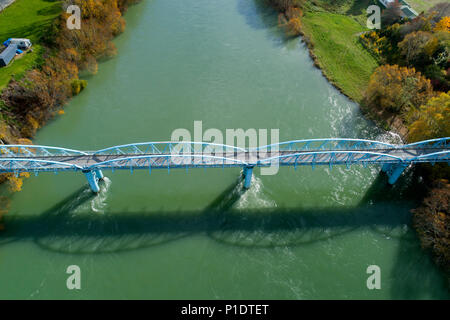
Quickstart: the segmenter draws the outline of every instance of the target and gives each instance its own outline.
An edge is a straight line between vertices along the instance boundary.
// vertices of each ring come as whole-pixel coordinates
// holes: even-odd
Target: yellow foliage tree
[[[412,108],[418,108],[429,100],[434,94],[432,88],[431,82],[413,68],[401,67],[397,65],[384,65],[377,68],[372,75],[367,89],[365,93],[364,104],[371,109],[386,109],[392,112],[398,113],[408,111]]]
[[[438,22],[434,28],[434,30],[435,32],[440,31],[445,31],[450,32],[450,18],[449,16],[445,16],[447,17],[444,17]]]
[[[30,136],[34,135],[34,134],[40,126],[39,122],[30,114],[27,114],[26,118],[29,130],[31,131],[31,135]]]
[[[447,93],[442,93],[437,97],[430,99],[425,105],[421,106],[419,110],[415,111],[413,116],[414,120],[409,127],[409,141],[418,141],[435,138],[446,137],[450,136],[450,91]]]
[[[24,173],[20,173],[17,177],[15,174],[8,174],[7,178],[9,183],[9,187],[11,192],[18,192],[22,190],[23,183],[23,179],[25,178],[29,178],[30,176],[30,174],[25,172]]]
[[[26,138],[19,138],[17,142],[19,143],[17,144],[24,145],[31,145],[33,144],[31,140]]]
[[[16,176],[12,174],[8,176],[9,187],[12,192],[18,192],[22,190],[23,181],[20,177],[16,177]]]

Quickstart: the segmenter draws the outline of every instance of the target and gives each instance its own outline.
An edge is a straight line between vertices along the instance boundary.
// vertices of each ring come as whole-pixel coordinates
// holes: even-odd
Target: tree
[[[423,247],[431,250],[435,260],[446,272],[450,274],[450,224],[450,186],[446,180],[442,180],[436,187],[432,189],[428,197],[424,199],[423,204],[418,208],[411,211],[414,213],[413,220],[413,224],[419,235],[420,240]]]
[[[447,93],[442,93],[437,97],[432,98],[428,102],[413,113],[413,118],[414,120],[409,127],[409,140],[413,141],[419,141],[423,140],[450,136],[450,91]]]
[[[433,30],[436,32],[439,31],[443,31],[450,32],[450,16],[445,16],[447,17],[443,17],[436,25]]]
[[[420,72],[416,72],[414,68],[400,67],[397,65],[384,65],[377,68],[371,76],[368,87],[364,95],[363,103],[368,107],[375,110],[379,109],[397,113],[405,112],[413,108],[418,108],[429,100],[433,96],[433,92],[431,84],[429,80],[422,76]]]
[[[17,176],[16,176],[13,174],[8,174],[7,178],[9,183],[9,187],[11,192],[18,192],[22,190],[23,182],[23,178],[29,178],[31,174],[27,173],[22,173]]]
[[[443,17],[450,16],[450,3],[446,2],[442,2],[437,4],[428,10],[427,14],[431,16],[434,23],[436,23],[442,19]]]
[[[408,64],[409,65],[422,67],[430,62],[431,62],[433,54],[435,53],[439,46],[439,42],[437,38],[433,36],[430,32],[419,31],[417,32],[413,32],[407,35],[398,45],[401,51],[401,54],[405,57]]]
[[[286,26],[286,32],[290,35],[294,36],[298,36],[301,32],[302,25],[301,20],[302,13],[301,9],[293,7],[289,7],[291,8],[288,8],[285,14],[288,19],[288,21],[285,26]]]
[[[414,32],[421,31],[431,32],[433,23],[432,21],[433,15],[429,15],[421,14],[420,15],[411,20],[404,23],[400,29],[400,33],[404,36],[403,37],[410,33]]]
[[[396,1],[389,3],[387,7],[382,13],[381,19],[382,21],[382,25],[385,26],[391,25],[400,20],[402,15],[401,6],[401,5],[398,0],[394,0]]]
[[[294,0],[269,0],[269,2],[279,10],[281,11],[285,11],[289,9],[290,7],[294,7],[302,3],[304,1]]]
[[[296,17],[289,20],[286,26],[287,32],[289,35],[298,36],[300,33],[301,35],[301,26],[302,26],[300,18]]]

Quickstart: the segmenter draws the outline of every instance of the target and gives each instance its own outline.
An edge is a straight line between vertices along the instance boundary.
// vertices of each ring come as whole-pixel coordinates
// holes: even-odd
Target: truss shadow
[[[18,240],[30,240],[45,249],[63,253],[101,253],[125,251],[159,245],[191,235],[205,235],[222,244],[250,248],[259,248],[306,245],[335,237],[359,228],[371,228],[382,233],[387,233],[409,223],[409,213],[396,208],[390,200],[386,201],[386,184],[385,177],[379,176],[366,194],[362,202],[357,207],[323,208],[274,208],[255,210],[240,210],[233,208],[244,193],[241,180],[230,186],[203,210],[193,211],[112,212],[104,214],[78,214],[75,209],[95,198],[87,188],[82,188],[41,215],[11,216],[5,218],[6,230],[1,234],[0,246]],[[393,198],[400,193],[391,191]]]

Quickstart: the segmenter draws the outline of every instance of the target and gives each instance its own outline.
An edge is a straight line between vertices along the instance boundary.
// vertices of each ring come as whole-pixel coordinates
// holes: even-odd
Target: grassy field
[[[307,1],[305,4],[306,8],[310,11],[321,11],[341,14],[346,16],[351,17],[356,20],[363,25],[366,23],[366,11],[369,6],[373,4],[379,4],[377,0],[336,0],[332,1],[328,0],[316,0],[311,2]]]
[[[363,48],[358,39],[358,34],[366,29],[353,16],[321,11],[307,11],[302,19],[303,23],[303,30],[310,39],[314,45],[313,53],[317,56],[320,66],[329,79],[341,89],[346,94],[356,101],[360,102],[369,81],[370,76],[378,65],[375,59]]]
[[[446,2],[445,0],[406,0],[411,6],[414,9],[419,13],[423,11],[425,11],[437,4],[437,3]]]
[[[60,1],[44,0],[18,0],[0,14],[0,43],[11,37],[20,38],[29,38],[34,45],[32,53],[25,54],[22,58],[12,62],[6,67],[0,69],[0,91],[4,89],[14,74],[18,78],[38,63],[40,57],[42,52],[42,48],[39,44],[42,37],[46,32],[53,19],[58,16],[61,11]]]

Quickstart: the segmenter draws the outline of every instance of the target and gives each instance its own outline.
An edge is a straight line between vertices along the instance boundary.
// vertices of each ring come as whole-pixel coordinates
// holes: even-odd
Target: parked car
[[[30,48],[32,45],[31,41],[29,39],[17,38],[10,38],[4,42],[3,41],[3,45],[4,45],[7,47],[12,44],[17,45],[18,48],[22,50],[26,50]]]

